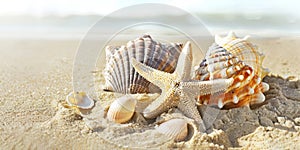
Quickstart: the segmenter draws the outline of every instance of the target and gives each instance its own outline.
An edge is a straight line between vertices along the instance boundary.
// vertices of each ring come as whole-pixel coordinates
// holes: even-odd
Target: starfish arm
[[[192,96],[190,97],[194,97],[200,95],[205,95],[213,93],[215,93],[226,90],[233,82],[233,79],[231,78],[229,79],[220,79],[208,81],[197,81],[197,80],[186,82],[182,82],[180,85],[183,92],[185,93],[189,92]]]
[[[169,73],[154,69],[139,62],[136,59],[132,58],[132,64],[136,71],[143,77],[147,80],[159,87],[163,90],[165,90],[162,88],[166,88],[166,86],[170,84],[172,79],[173,75]]]
[[[180,100],[178,106],[179,110],[181,110],[183,114],[190,118],[194,119],[195,121],[199,126],[200,131],[203,132],[205,131],[205,126],[203,121],[201,117],[197,108],[195,99],[194,98],[189,96],[189,93],[183,93],[182,95],[181,93]]]
[[[183,48],[181,53],[178,59],[177,65],[175,71],[173,72],[177,74],[181,77],[180,78],[179,80],[183,80],[182,81],[190,79],[191,69],[193,59],[192,54],[191,43],[188,41]]]
[[[163,90],[160,96],[153,102],[148,106],[147,106],[143,112],[144,117],[147,118],[154,118],[161,114],[162,113],[166,111],[172,107],[176,106],[177,105],[179,100],[178,97],[175,96],[175,90],[171,89],[166,92],[164,91]],[[177,101],[176,99],[177,97]]]

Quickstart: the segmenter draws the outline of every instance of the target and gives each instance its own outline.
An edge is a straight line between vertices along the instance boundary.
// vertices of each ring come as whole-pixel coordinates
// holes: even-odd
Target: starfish
[[[154,69],[139,62],[132,58],[132,64],[135,69],[139,74],[152,83],[158,86],[162,91],[160,96],[146,108],[143,112],[144,117],[149,118],[154,118],[173,107],[177,107],[183,114],[190,118],[194,119],[196,123],[200,124],[203,128],[204,126],[202,119],[197,108],[195,97],[199,95],[205,95],[222,91],[232,84],[233,79],[220,79],[208,81],[191,80],[192,59],[193,60],[191,47],[191,43],[187,42],[183,48],[178,60],[176,68],[173,73],[169,73]]]

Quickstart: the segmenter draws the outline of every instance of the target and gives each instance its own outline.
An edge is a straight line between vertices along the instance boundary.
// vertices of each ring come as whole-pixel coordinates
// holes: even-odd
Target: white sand
[[[108,125],[93,131],[89,130],[85,125],[84,119],[73,111],[62,106],[65,97],[72,89],[72,64],[79,41],[63,40],[59,41],[51,40],[1,40],[0,51],[0,90],[1,94],[0,99],[0,149],[53,149],[57,148],[62,149],[96,149],[100,147],[104,149],[136,147],[140,146],[153,148],[182,147],[191,148],[208,147],[220,149],[225,148],[256,148],[260,149],[269,148],[294,148],[299,147],[300,123],[300,82],[289,81],[276,77],[269,77],[265,80],[270,84],[270,91],[266,93],[268,103],[256,109],[242,108],[227,110],[222,110],[214,124],[210,134],[198,134],[191,140],[187,142],[176,143],[166,140],[165,136],[155,133],[152,127],[144,128],[134,125]],[[274,74],[278,74],[285,77],[290,76],[300,77],[299,63],[300,57],[300,38],[277,38],[275,39],[254,39],[253,42],[257,44],[267,56],[264,63]],[[111,100],[110,96],[105,94],[100,97],[101,101]]]

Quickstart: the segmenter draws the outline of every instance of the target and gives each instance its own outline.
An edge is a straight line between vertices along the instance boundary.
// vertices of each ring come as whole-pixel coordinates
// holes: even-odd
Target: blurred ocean
[[[40,17],[36,16],[22,16],[0,16],[0,38],[23,38],[56,39],[81,39],[96,22],[100,20],[103,16],[91,15],[84,15],[56,16],[44,16]],[[248,15],[229,13],[224,14],[218,13],[203,13],[199,14],[193,14],[200,19],[211,34],[221,33],[225,33],[232,30],[242,35],[247,34],[259,37],[289,37],[300,36],[300,18],[282,14],[260,14],[256,15],[254,14]],[[180,36],[179,34],[165,27],[157,27],[155,25],[150,27],[136,26],[120,33],[126,36],[128,34],[147,33],[152,31],[162,33],[167,36]],[[158,18],[179,24],[183,22],[191,22],[188,28],[191,30],[197,30],[197,26],[193,25],[192,21],[187,20],[186,16],[172,16],[168,15],[162,16],[162,15]],[[110,28],[115,24],[107,23],[101,26],[101,34],[110,34]],[[115,17],[111,17],[110,19],[121,24],[133,18]]]

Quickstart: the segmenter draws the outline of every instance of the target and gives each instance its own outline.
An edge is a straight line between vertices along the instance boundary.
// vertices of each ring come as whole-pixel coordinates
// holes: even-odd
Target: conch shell
[[[195,74],[193,79],[205,81],[206,80],[211,80],[223,78],[225,79],[229,78],[233,78],[234,80],[233,84],[222,94],[216,93],[198,97],[198,104],[207,104],[218,105],[219,108],[229,108],[240,107],[245,105],[261,103],[266,99],[263,93],[269,89],[269,85],[261,80],[269,73],[268,69],[263,68],[262,64],[264,57],[264,55],[258,51],[258,47],[248,41],[248,36],[244,38],[240,38],[236,37],[234,33],[232,32],[223,38],[219,36],[215,36],[215,43],[209,49],[206,54],[205,58],[195,70]]]

